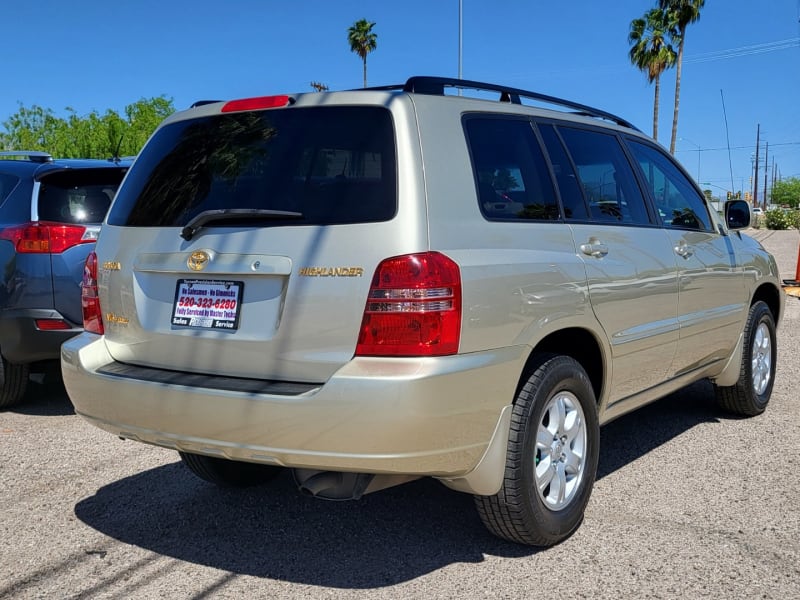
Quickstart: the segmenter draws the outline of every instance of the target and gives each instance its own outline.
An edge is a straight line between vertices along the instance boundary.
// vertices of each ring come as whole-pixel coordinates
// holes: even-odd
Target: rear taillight
[[[81,285],[81,299],[83,318],[83,326],[85,331],[98,334],[104,334],[104,328],[102,320],[102,314],[98,295],[97,274],[97,258],[95,253],[91,252],[87,257],[85,263],[83,277]]]
[[[95,229],[88,229],[84,226],[43,221],[28,223],[10,227],[0,230],[0,239],[10,240],[14,245],[17,253],[50,253],[57,254],[79,244],[95,242],[97,238],[97,233]]]
[[[461,323],[461,280],[458,265],[445,255],[435,252],[428,252],[385,259],[377,268],[370,288],[357,344],[356,356],[440,356],[458,353]]]

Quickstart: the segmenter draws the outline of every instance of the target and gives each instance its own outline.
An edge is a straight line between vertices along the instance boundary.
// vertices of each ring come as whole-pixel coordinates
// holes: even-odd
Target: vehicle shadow
[[[112,483],[75,505],[75,515],[84,523],[113,538],[170,557],[239,574],[319,586],[354,589],[380,588],[411,580],[456,562],[475,563],[484,561],[484,553],[513,557],[533,555],[537,550],[514,545],[492,537],[482,526],[469,496],[453,492],[433,480],[421,480],[366,496],[356,502],[328,502],[306,497],[298,493],[288,472],[265,486],[240,490],[216,488],[193,477],[180,463],[173,463]]]
[[[694,427],[704,423],[714,423],[724,419],[735,418],[726,414],[715,404],[712,384],[704,379],[666,397],[615,420],[601,428],[601,448],[597,476],[598,480],[611,474]]]
[[[495,538],[484,529],[468,495],[450,491],[434,480],[421,480],[366,496],[357,502],[328,502],[308,498],[297,492],[288,472],[265,486],[240,490],[217,488],[196,478],[179,461],[131,476],[105,486],[75,505],[75,515],[84,523],[109,537],[170,557],[235,573],[318,586],[357,589],[376,588],[409,581],[456,562],[481,563],[486,555],[519,557],[535,555],[539,550],[508,543]],[[710,389],[699,384],[604,427],[598,477],[607,477],[644,454],[701,423],[718,421],[716,409],[709,400]]]

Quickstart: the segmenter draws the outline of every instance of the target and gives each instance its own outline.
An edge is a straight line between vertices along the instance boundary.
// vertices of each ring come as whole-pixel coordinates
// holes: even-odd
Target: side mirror
[[[750,223],[750,206],[745,200],[733,200],[726,201],[724,206],[725,218],[726,223],[729,230],[737,230],[749,227]]]

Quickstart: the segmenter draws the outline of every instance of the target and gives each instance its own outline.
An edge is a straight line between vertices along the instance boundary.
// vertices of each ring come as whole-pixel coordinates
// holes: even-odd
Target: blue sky
[[[362,86],[362,61],[347,46],[346,29],[361,17],[377,23],[378,49],[368,57],[369,85],[398,83],[415,74],[457,76],[458,61],[458,0],[407,0],[399,1],[311,0],[288,2],[245,0],[179,2],[171,0],[112,3],[102,0],[16,2],[0,0],[4,26],[3,85],[0,95],[0,123],[23,106],[39,105],[61,114],[68,105],[82,115],[93,110],[121,109],[138,99],[166,95],[181,109],[200,99],[223,99],[310,90],[309,81],[321,81],[334,90]],[[688,29],[680,108],[677,156],[692,174],[718,194],[731,188],[749,190],[757,124],[761,124],[761,182],[765,142],[769,142],[769,173],[774,160],[782,177],[800,176],[800,0],[707,0],[701,20]],[[567,98],[616,113],[651,134],[653,92],[644,75],[632,67],[627,57],[629,23],[655,4],[655,0],[545,2],[541,0],[463,0],[463,77],[500,83]],[[659,142],[669,146],[675,77],[672,70],[663,77]],[[724,97],[732,150],[729,164],[721,92]]]

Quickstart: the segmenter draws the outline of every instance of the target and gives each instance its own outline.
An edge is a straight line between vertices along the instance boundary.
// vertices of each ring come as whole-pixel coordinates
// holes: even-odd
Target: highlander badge
[[[299,269],[298,274],[301,276],[312,277],[361,277],[365,270],[361,267],[345,266],[343,267],[303,267]]]

